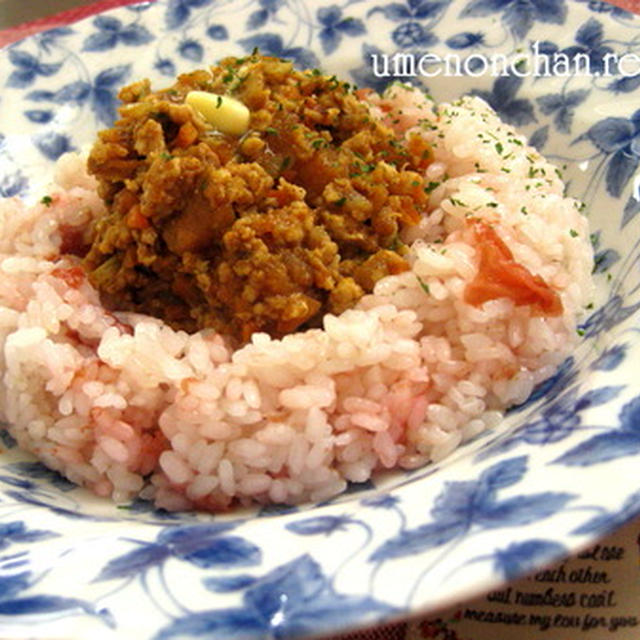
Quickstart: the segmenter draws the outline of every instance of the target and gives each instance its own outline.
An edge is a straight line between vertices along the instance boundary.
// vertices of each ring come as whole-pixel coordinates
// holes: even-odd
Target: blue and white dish
[[[392,79],[373,65],[396,53],[413,62],[430,53],[417,78],[400,67],[400,80],[420,83],[438,102],[472,91],[487,99],[503,119],[519,127],[545,155],[563,167],[570,194],[586,202],[591,226],[598,296],[579,328],[584,340],[554,378],[544,384],[525,405],[511,411],[502,425],[466,444],[445,461],[417,471],[380,476],[372,483],[351,486],[346,495],[322,504],[215,515],[158,513],[141,501],[119,508],[76,488],[19,451],[6,431],[0,432],[0,637],[25,638],[172,640],[176,638],[218,640],[304,637],[335,633],[433,611],[499,585],[582,548],[640,513],[640,372],[635,364],[640,358],[640,56],[640,21],[621,9],[593,0],[316,0],[159,0],[117,9],[27,38],[0,52],[0,195],[36,198],[61,153],[87,145],[115,116],[118,87],[146,75],[159,87],[180,72],[254,50],[293,59],[300,67],[315,67],[377,90]],[[456,54],[464,72],[454,77],[435,73],[434,57]],[[498,53],[520,61],[493,77],[481,60]],[[558,60],[589,60],[589,73],[577,74]],[[624,66],[605,63],[624,56]],[[543,72],[526,74],[535,62]]]

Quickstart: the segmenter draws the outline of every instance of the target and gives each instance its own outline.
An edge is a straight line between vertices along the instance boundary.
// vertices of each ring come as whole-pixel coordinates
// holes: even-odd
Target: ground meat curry
[[[256,54],[243,58],[228,58],[213,68],[181,75],[173,86],[153,93],[147,79],[122,89],[120,118],[110,130],[102,131],[89,156],[89,170],[97,179],[109,212],[95,225],[93,241],[83,260],[93,284],[99,289],[104,304],[113,309],[137,311],[157,316],[172,326],[189,331],[210,327],[244,342],[257,330],[279,337],[296,330],[319,325],[325,312],[340,313],[352,305],[382,277],[407,270],[398,231],[416,223],[427,199],[422,175],[429,161],[429,151],[418,138],[401,139],[375,118],[349,85],[315,71],[296,71],[289,62]],[[194,90],[235,97],[250,110],[248,130],[239,137],[221,133],[184,100]]]

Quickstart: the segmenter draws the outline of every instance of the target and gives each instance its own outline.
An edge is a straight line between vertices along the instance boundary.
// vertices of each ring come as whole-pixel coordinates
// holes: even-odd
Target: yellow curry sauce
[[[405,140],[374,118],[350,85],[316,71],[296,71],[289,62],[256,54],[243,58],[227,58],[215,67],[182,75],[171,88],[153,92],[147,79],[122,89],[120,118],[111,129],[101,132],[88,160],[89,170],[96,178],[109,212],[97,222],[83,262],[107,307],[153,314],[174,327],[191,331],[209,326],[244,343],[257,330],[279,337],[296,330],[319,325],[325,312],[339,313],[354,305],[381,277],[408,269],[398,233],[404,226],[415,224],[427,201],[423,173],[430,160],[430,151],[418,136]],[[185,101],[189,92],[202,91],[235,98],[249,109],[248,131],[238,136],[223,134]]]

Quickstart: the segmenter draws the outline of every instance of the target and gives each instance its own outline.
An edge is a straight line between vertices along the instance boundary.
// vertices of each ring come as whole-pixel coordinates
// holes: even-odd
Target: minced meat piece
[[[374,118],[348,85],[316,71],[295,71],[289,62],[256,54],[243,58],[228,58],[213,68],[181,75],[173,86],[154,93],[146,80],[122,89],[120,118],[111,129],[101,132],[88,160],[89,171],[98,179],[100,194],[107,204],[107,213],[97,224],[84,264],[107,307],[156,315],[176,328],[193,331],[207,326],[246,342],[256,330],[279,337],[299,329],[319,325],[325,312],[340,313],[355,304],[380,278],[407,269],[398,235],[404,226],[415,224],[427,202],[423,173],[429,150],[408,143]],[[238,138],[217,131],[184,100],[193,89],[231,96],[250,109],[249,131]]]

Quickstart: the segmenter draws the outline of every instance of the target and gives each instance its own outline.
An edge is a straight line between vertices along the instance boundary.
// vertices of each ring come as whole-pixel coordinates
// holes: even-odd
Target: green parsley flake
[[[421,276],[416,276],[420,286],[422,289],[426,294],[430,294],[430,289],[427,283],[424,282],[420,277]]]
[[[287,169],[289,166],[292,160],[290,156],[285,156],[285,157],[282,161],[280,166],[280,170],[281,172]]]

